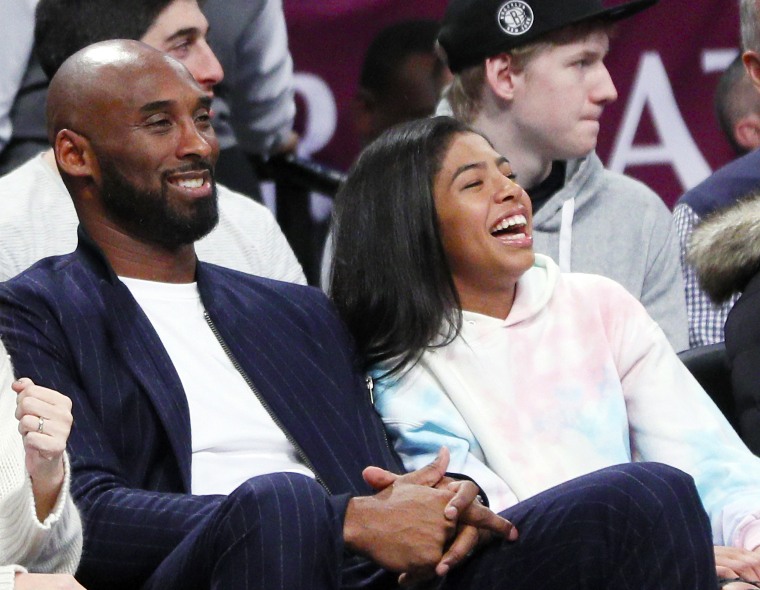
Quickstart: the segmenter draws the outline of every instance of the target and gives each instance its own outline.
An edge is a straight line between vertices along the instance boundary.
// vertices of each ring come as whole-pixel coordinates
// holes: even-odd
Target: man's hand
[[[456,537],[436,567],[436,574],[443,577],[452,567],[465,560],[468,556],[478,545],[486,543],[493,539],[494,535],[514,542],[518,537],[518,532],[512,523],[496,514],[480,503],[478,494],[480,489],[471,481],[453,481],[445,477],[447,488],[455,492],[455,496],[444,511],[445,516],[452,520],[457,520],[459,525]]]
[[[433,463],[415,472],[398,477],[375,496],[352,498],[348,504],[344,524],[344,541],[350,550],[368,557],[386,569],[398,572],[408,572],[418,579],[426,579],[434,576],[434,569],[442,557],[445,544],[455,533],[456,523],[444,517],[444,511],[455,495],[454,491],[434,489],[433,484],[440,480],[448,464],[448,456],[440,455]],[[368,468],[365,472],[365,479],[370,480],[375,470],[383,472],[376,468]]]
[[[491,539],[493,534],[512,540],[517,539],[517,531],[509,521],[503,519],[481,504],[478,499],[479,489],[472,481],[457,481],[445,476],[449,461],[449,450],[442,447],[436,460],[424,468],[402,476],[397,475],[376,467],[368,467],[364,472],[365,481],[375,489],[380,491],[401,483],[432,487],[453,494],[442,512],[446,520],[457,525],[456,535],[448,548],[435,565],[434,573],[442,577],[454,566],[464,560],[478,544]],[[433,576],[429,568],[424,568],[416,573],[406,570],[399,580],[403,583],[411,583]]]
[[[719,578],[732,578],[739,577],[752,582],[760,580],[760,553],[757,551],[749,551],[741,548],[722,546],[714,546],[717,573]],[[750,587],[737,582],[736,585],[732,584],[724,587],[732,589],[736,588]]]
[[[31,478],[38,519],[43,522],[54,506],[64,479],[63,455],[73,421],[71,410],[72,406],[70,399],[53,390],[35,385],[30,379],[24,378],[13,383],[12,388],[17,394],[16,418],[19,422],[18,429],[22,436],[25,449],[25,466]]]

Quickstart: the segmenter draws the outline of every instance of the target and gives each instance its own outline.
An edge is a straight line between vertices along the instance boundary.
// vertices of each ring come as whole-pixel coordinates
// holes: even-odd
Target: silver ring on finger
[[[37,430],[38,433],[44,433],[44,430],[45,418],[41,416],[39,418]]]

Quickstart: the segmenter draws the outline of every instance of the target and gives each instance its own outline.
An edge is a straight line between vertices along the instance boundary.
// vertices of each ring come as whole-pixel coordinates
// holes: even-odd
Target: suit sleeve
[[[628,293],[616,286],[604,296],[605,315],[611,318],[609,336],[624,393],[628,418],[632,460],[661,462],[681,469],[694,478],[700,497],[711,521],[715,544],[746,547],[748,533],[760,525],[760,460],[750,452],[720,411],[670,347],[660,328]]]

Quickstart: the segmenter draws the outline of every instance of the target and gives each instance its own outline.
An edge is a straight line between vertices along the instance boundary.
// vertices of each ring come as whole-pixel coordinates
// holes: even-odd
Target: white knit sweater
[[[82,549],[82,532],[80,518],[69,494],[70,468],[66,457],[64,485],[53,511],[42,523],[37,520],[30,478],[25,473],[23,444],[14,415],[16,404],[16,395],[11,388],[13,376],[10,360],[4,347],[0,344],[0,563],[9,565],[0,566],[0,590],[13,589],[15,572],[62,573],[75,573]]]

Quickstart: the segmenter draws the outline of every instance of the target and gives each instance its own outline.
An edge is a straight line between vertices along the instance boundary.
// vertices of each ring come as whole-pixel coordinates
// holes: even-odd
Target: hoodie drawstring
[[[561,272],[571,272],[571,258],[572,236],[572,226],[574,215],[574,197],[564,202],[562,209],[561,223],[559,235],[559,249],[558,264]]]

